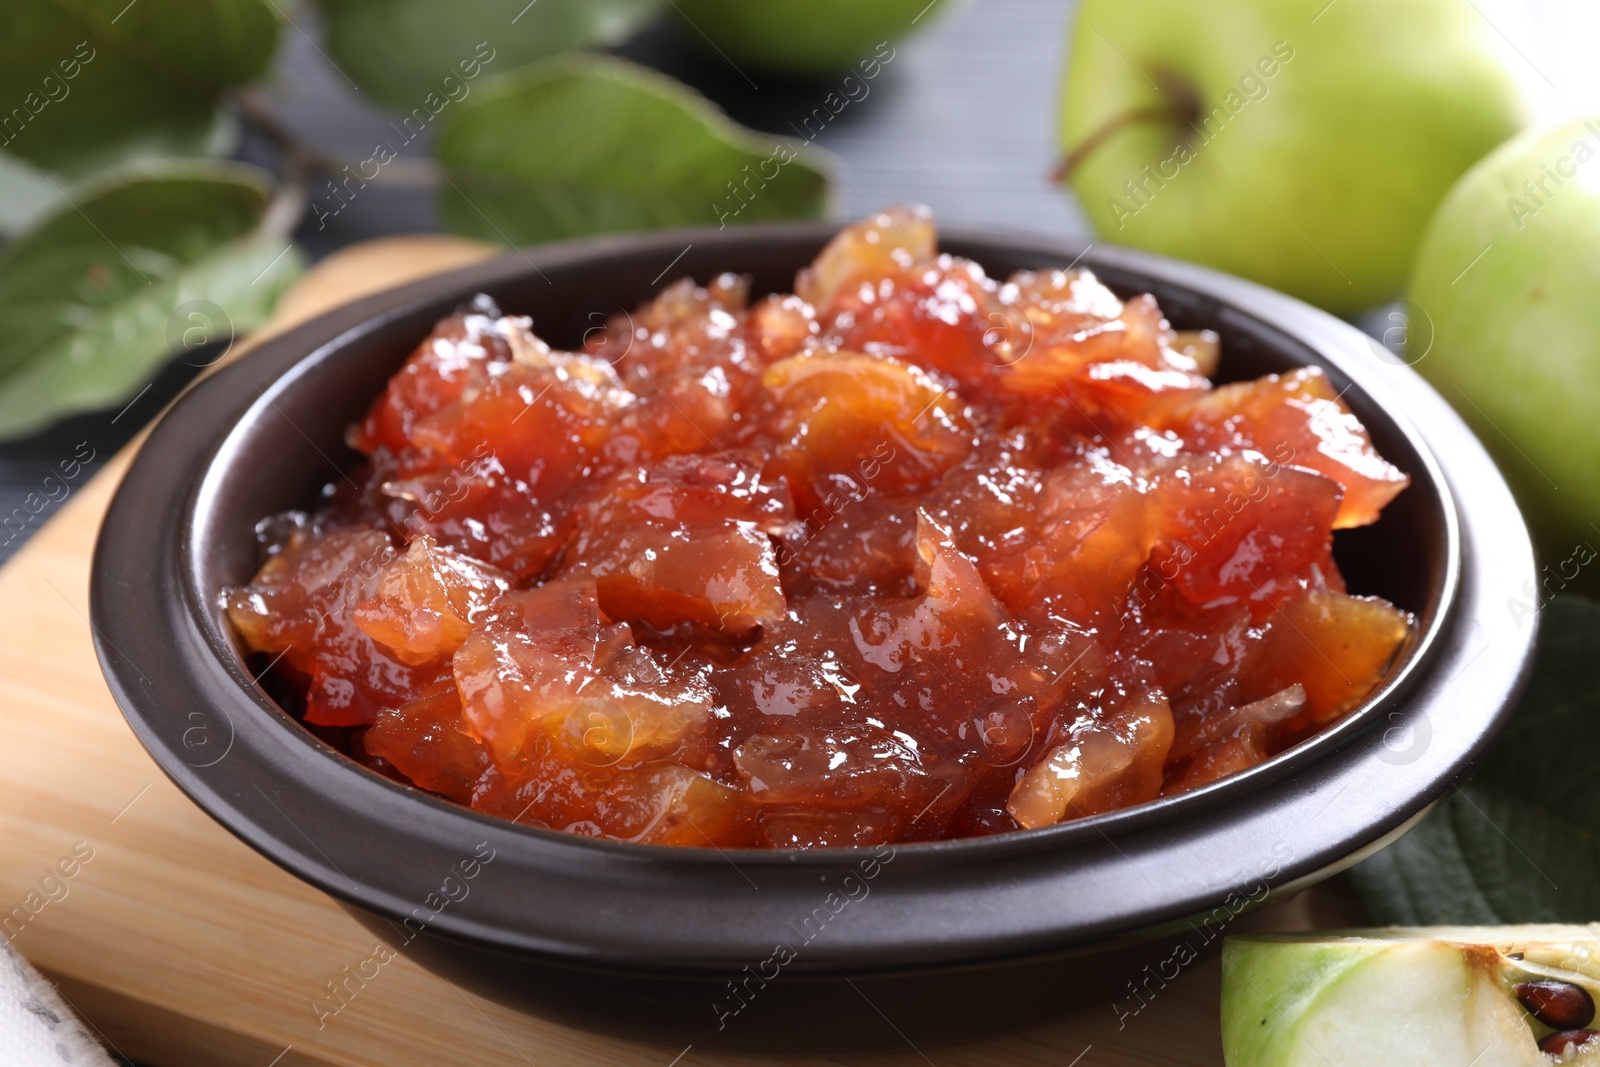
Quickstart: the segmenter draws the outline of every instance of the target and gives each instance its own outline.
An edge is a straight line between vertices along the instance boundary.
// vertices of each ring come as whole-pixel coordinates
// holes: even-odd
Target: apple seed
[[[1546,980],[1520,983],[1514,987],[1515,996],[1535,1018],[1558,1031],[1576,1031],[1589,1025],[1595,1018],[1595,1004],[1589,992],[1580,986],[1567,982]]]
[[[1539,1049],[1549,1055],[1562,1056],[1576,1049],[1587,1047],[1600,1033],[1585,1029],[1573,1029],[1552,1033],[1539,1042]]]

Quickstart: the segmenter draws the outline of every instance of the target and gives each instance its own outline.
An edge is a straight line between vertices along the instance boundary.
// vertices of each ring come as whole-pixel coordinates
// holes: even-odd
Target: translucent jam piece
[[[467,389],[484,381],[494,369],[503,368],[512,361],[514,351],[545,349],[544,343],[532,335],[530,319],[501,316],[498,308],[487,297],[479,296],[472,306],[442,320],[406,361],[362,421],[351,432],[352,445],[369,453],[381,447],[397,454],[409,445],[416,422],[459,400]]]
[[[463,392],[462,399],[417,421],[412,432],[412,443],[457,467],[480,458],[485,444],[502,469],[525,481],[532,490],[547,496],[564,488],[587,472],[587,465],[610,437],[612,419],[631,399],[609,364],[580,357],[563,355],[544,357],[530,363],[514,363]]]
[[[931,212],[925,208],[897,206],[843,230],[823,249],[811,266],[802,270],[796,280],[796,295],[832,319],[837,298],[863,286],[875,290],[881,282],[905,281],[931,265],[937,252],[937,229]]]
[[[1264,696],[1292,685],[1301,685],[1306,693],[1306,708],[1285,724],[1285,732],[1296,739],[1341,717],[1369,697],[1412,633],[1409,617],[1383,600],[1350,596],[1324,589],[1310,589],[1285,603],[1271,619],[1268,630],[1242,669],[1247,682],[1245,693]]]
[[[1128,705],[1107,719],[1088,719],[1074,725],[1068,740],[1052,749],[1022,776],[1008,799],[1007,809],[1022,827],[1032,828],[1060,822],[1063,818],[1087,816],[1153,799],[1161,793],[1163,766],[1173,739],[1173,721],[1167,702],[1159,692],[1153,691],[1137,695]]]
[[[1000,377],[1001,388],[1050,403],[1063,403],[1080,409],[1085,416],[1106,415],[1121,419],[1138,419],[1150,411],[1158,399],[1165,403],[1203,394],[1209,385],[1194,358],[1174,347],[1176,337],[1152,297],[1143,294],[1124,305],[1101,297],[1096,280],[1079,275],[1063,280],[1061,293],[1041,292],[1034,280],[1017,294],[1018,305],[1034,325],[1029,348],[1006,367]]]
[[[1322,473],[1344,488],[1344,496],[1335,525],[1337,529],[1374,523],[1383,507],[1408,484],[1409,478],[1377,453],[1366,430],[1345,405],[1340,395],[1321,368],[1303,368],[1284,375],[1269,375],[1255,381],[1226,385],[1178,407],[1165,422],[1196,451],[1254,449],[1268,454],[1280,463],[1302,466]]]
[[[1257,766],[1267,758],[1257,739],[1257,732],[1241,728],[1233,734],[1203,746],[1182,765],[1182,770],[1167,781],[1164,792],[1168,795],[1176,795],[1196,789]]]
[[[377,594],[381,576],[396,554],[388,535],[375,529],[348,529],[325,532],[300,528],[267,562],[251,584],[229,592],[227,606],[230,619],[250,648],[272,658],[274,667],[299,677],[305,696],[305,719],[314,724],[328,726],[368,725],[379,709],[399,703],[440,676],[441,667],[424,664],[417,667],[391,654],[355,625],[355,607]]]
[[[453,665],[467,732],[484,744],[498,767],[513,772],[522,761],[532,739],[540,730],[562,745],[572,761],[600,767],[672,754],[690,732],[708,723],[714,699],[701,665],[665,664],[632,641],[626,625],[601,625],[594,582],[569,579],[503,597],[497,612],[456,651]]]
[[[1163,536],[1149,556],[1150,567],[1198,605],[1265,595],[1274,578],[1299,572],[1314,564],[1331,569],[1332,526],[1343,496],[1337,482],[1305,469],[1268,462],[1257,453],[1248,452],[1177,465],[1163,478]]]
[[[973,431],[958,399],[921,369],[889,359],[846,352],[792,357],[770,366],[761,379],[773,407],[766,423],[773,457],[765,469],[769,477],[787,479],[801,514],[810,514],[820,507],[838,511],[842,499],[869,489],[899,494],[930,488],[943,472],[966,457],[972,447]]]
[[[365,751],[387,761],[417,785],[461,803],[470,803],[479,782],[493,769],[484,745],[463,731],[461,701],[452,679],[435,685],[399,707],[380,711],[363,739]]]
[[[915,740],[866,723],[860,725],[828,728],[793,727],[747,738],[735,752],[735,761],[753,800],[759,803],[851,810],[911,789],[927,796],[938,789],[923,767]]]
[[[796,295],[775,295],[764,298],[752,308],[746,328],[747,340],[757,357],[765,364],[771,364],[815,345],[820,329],[814,307]]]
[[[620,774],[605,789],[595,807],[595,824],[605,836],[634,842],[665,845],[738,847],[754,844],[754,809],[740,792],[676,764],[658,764]]]
[[[755,466],[714,458],[681,456],[619,476],[588,512],[569,549],[566,566],[595,578],[601,609],[612,619],[647,623],[662,631],[684,622],[741,638],[784,616],[787,610],[771,534],[785,530],[793,512],[782,486],[764,482]]]
[[[387,564],[378,576],[376,596],[359,603],[352,614],[356,627],[404,663],[414,665],[437,662],[454,654],[494,601],[511,587],[508,575],[440,545],[422,535],[412,542],[405,553]]]

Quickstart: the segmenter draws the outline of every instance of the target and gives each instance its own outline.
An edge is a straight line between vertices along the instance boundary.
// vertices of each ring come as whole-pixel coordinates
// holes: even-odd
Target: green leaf
[[[265,71],[274,53],[280,24],[272,5],[261,0],[144,0],[131,4],[124,0],[52,0],[54,6],[112,49],[132,58],[177,84],[214,89],[245,82]]]
[[[222,91],[259,75],[271,60],[279,32],[278,20],[267,0],[30,0],[0,4],[0,109],[0,149],[46,170],[77,176],[128,158],[227,151],[236,133],[231,116],[218,110]]]
[[[56,187],[52,185],[54,178],[23,160],[0,151],[0,236],[9,236],[26,228],[62,202]]]
[[[479,73],[503,74],[569,49],[617,44],[660,8],[662,0],[465,0],[323,0],[326,43],[340,67],[367,93],[405,111],[423,107],[430,92],[444,99],[452,90],[443,79],[453,75],[455,86],[464,85]]]
[[[448,182],[441,192],[440,211],[448,226],[466,235],[509,243],[528,243],[586,234],[698,224],[821,217],[827,208],[828,173],[799,158],[796,143],[740,128],[700,95],[665,77],[623,61],[592,56],[563,57],[494,84],[445,116],[435,150]]]
[[[1352,875],[1375,922],[1407,925],[1592,921],[1600,912],[1600,774],[1595,773],[1600,741],[1600,602],[1560,595],[1544,608],[1539,648],[1531,684],[1512,721],[1470,783],[1459,788],[1410,834],[1353,869]]]
[[[302,258],[285,237],[260,229],[273,191],[269,177],[252,167],[216,162],[133,163],[71,192],[68,202],[11,245],[0,262],[0,438],[26,434],[64,415],[117,403],[146,383],[162,360],[184,345],[193,322],[205,321],[214,337],[247,331],[265,320],[282,289],[304,268]]]

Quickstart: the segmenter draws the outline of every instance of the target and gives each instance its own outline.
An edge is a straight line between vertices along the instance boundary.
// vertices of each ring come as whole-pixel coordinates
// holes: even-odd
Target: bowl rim
[[[91,597],[98,653],[123,711],[163,770],[227,828],[292,872],[352,904],[395,915],[394,894],[363,892],[298,826],[294,828],[316,855],[271,832],[201,774],[218,764],[194,765],[177,746],[142,672],[118,650],[151,621],[127,610],[126,575],[137,569],[179,580],[181,612],[162,612],[165,634],[194,658],[212,657],[210,677],[189,678],[187,697],[204,700],[232,681],[233,709],[290,738],[317,762],[286,771],[281,781],[298,785],[338,764],[327,788],[360,778],[397,804],[420,805],[442,819],[496,839],[583,857],[571,863],[639,863],[685,871],[721,870],[837,873],[857,865],[865,850],[694,849],[592,839],[506,822],[388,779],[347,758],[308,732],[251,681],[230,635],[220,629],[195,576],[207,514],[244,431],[300,379],[383,326],[426,308],[455,304],[498,281],[620,256],[657,256],[687,245],[726,247],[757,242],[822,244],[838,227],[826,222],[741,227],[728,233],[707,229],[591,239],[516,252],[365,298],[281,335],[203,382],[180,401],[153,432],[113,502],[96,548]],[[1445,564],[1435,612],[1375,693],[1339,723],[1255,768],[1186,794],[1029,832],[892,846],[897,881],[908,868],[926,872],[966,862],[1016,866],[1104,843],[1122,854],[1114,839],[1167,831],[1184,816],[1246,804],[1263,789],[1288,783],[1341,752],[1371,747],[1373,723],[1384,713],[1394,722],[1429,673],[1453,652],[1468,556],[1458,497],[1446,472],[1454,455],[1461,466],[1482,466],[1482,449],[1458,421],[1435,428],[1452,446],[1444,456],[1406,413],[1419,395],[1443,404],[1407,367],[1388,367],[1404,390],[1358,359],[1367,342],[1356,329],[1287,297],[1218,273],[1123,249],[957,229],[942,234],[943,249],[1001,248],[1051,262],[1146,276],[1199,293],[1283,335],[1368,399],[1405,439],[1424,469],[1412,471],[1414,487],[1426,478],[1437,498],[1444,532]],[[1532,632],[1510,646],[1504,698],[1444,776],[1435,774],[1402,805],[1406,810],[1339,847],[1367,847],[1416,817],[1485,746],[1526,675]],[[120,535],[137,516],[144,523],[154,481],[169,504],[180,501],[175,554],[147,536],[131,562],[123,551],[130,539]],[[506,942],[505,933],[454,911],[429,923],[435,932],[479,941]],[[601,956],[674,965],[729,959],[725,950],[709,954],[612,951]],[[183,440],[192,456],[178,480],[149,477],[156,453]],[[995,954],[993,940],[964,934],[935,956],[969,960]],[[572,958],[595,958],[584,946],[513,937],[511,943]],[[1329,855],[1315,868],[1277,872],[1268,880],[1276,892],[1348,858]],[[1515,556],[1519,537],[1527,576],[1533,573],[1526,532],[1517,521],[1509,538]],[[1150,923],[1176,918],[1181,907],[1146,912]],[[230,730],[226,759],[239,735],[239,723],[223,708]],[[240,409],[237,396],[248,382],[257,394]],[[1488,495],[1510,498],[1502,483],[1490,483]],[[193,445],[204,438],[214,443],[195,457]],[[270,363],[267,380],[250,382]],[[888,963],[894,953],[866,953]],[[750,959],[748,943],[733,959]]]

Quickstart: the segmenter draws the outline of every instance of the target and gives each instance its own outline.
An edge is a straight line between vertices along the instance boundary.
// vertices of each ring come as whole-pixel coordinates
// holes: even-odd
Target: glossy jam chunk
[[[1161,794],[1164,765],[1173,740],[1172,713],[1158,690],[1139,693],[1125,707],[1102,718],[1075,722],[1066,741],[1050,750],[1020,778],[1010,795],[1006,808],[1020,825],[1030,828],[1058,823],[1066,816],[1081,817],[1154,799]]]
[[[411,666],[439,662],[452,655],[462,645],[491,604],[511,587],[506,574],[450,549],[438,546],[425,535],[415,538],[402,555],[386,564],[379,574],[374,596],[358,604],[352,616],[356,627],[394,657]]]
[[[228,615],[249,647],[272,657],[272,667],[304,693],[306,721],[323,726],[358,726],[370,723],[379,709],[401,702],[448,671],[448,660],[410,664],[363,631],[357,622],[357,610],[379,594],[383,576],[398,554],[386,532],[353,528],[327,531],[297,525],[267,561],[250,586],[231,592],[227,602]]]
[[[782,618],[787,610],[772,536],[784,532],[792,520],[792,509],[782,482],[765,482],[760,467],[714,456],[679,456],[617,475],[585,511],[567,551],[567,569],[594,577],[600,606],[611,618],[634,620],[666,631],[682,623],[742,639],[755,636],[762,626]]]
[[[809,514],[833,498],[869,487],[888,493],[913,493],[930,488],[949,467],[961,461],[972,449],[974,433],[958,401],[946,387],[920,368],[891,359],[844,351],[791,356],[770,366],[761,378],[770,409],[763,414],[765,434],[771,441],[770,471],[790,484],[802,514]]]
[[[582,835],[653,844],[790,848],[848,847],[1034,829],[1194,790],[1255,766],[1345,717],[1379,686],[1412,634],[1410,616],[1381,600],[1348,594],[1333,556],[1334,529],[1373,522],[1407,478],[1382,458],[1332,382],[1315,368],[1212,388],[1225,357],[1216,334],[1173,331],[1149,295],[1120,299],[1085,270],[1041,270],[993,281],[977,264],[940,253],[928,212],[901,208],[845,229],[796,279],[795,293],[753,296],[740,276],[674,282],[642,307],[591,324],[577,352],[557,350],[481,296],[423,340],[348,438],[367,458],[315,513],[265,520],[261,572],[226,598],[238,634],[297,713],[379,772],[496,816]]]
[[[1303,368],[1286,375],[1269,375],[1257,381],[1229,384],[1177,406],[1164,422],[1197,451],[1253,449],[1271,453],[1276,460],[1318,471],[1339,484],[1345,492],[1335,525],[1342,528],[1374,523],[1383,507],[1406,486],[1408,478],[1376,452],[1365,429],[1344,405],[1337,390],[1320,368]]]

